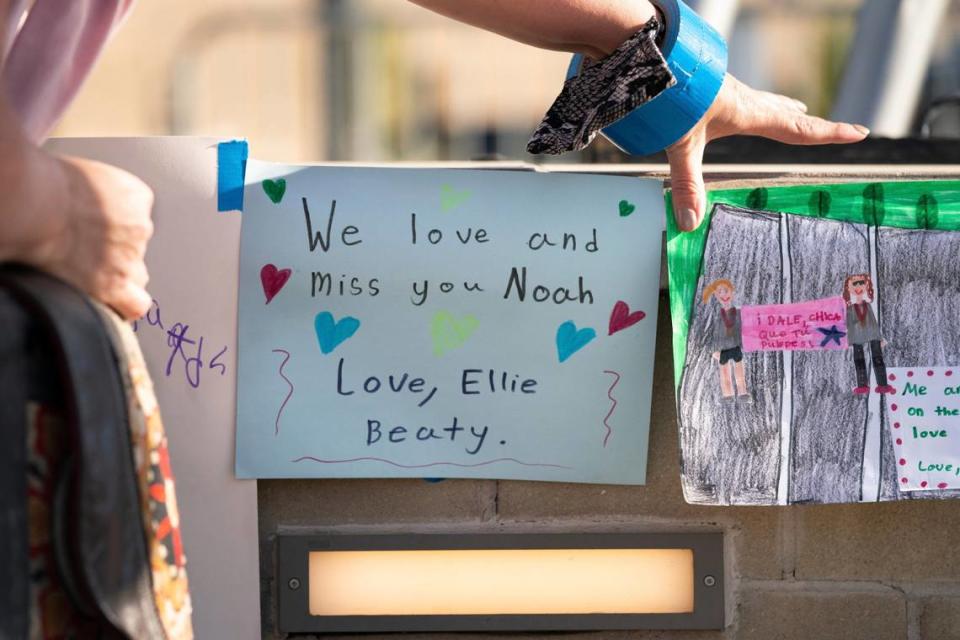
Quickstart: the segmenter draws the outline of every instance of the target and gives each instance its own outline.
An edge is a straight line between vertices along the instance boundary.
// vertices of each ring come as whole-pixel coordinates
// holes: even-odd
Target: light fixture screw
[[[711,575],[706,575],[703,580],[704,585],[708,587],[712,587],[716,585],[716,578]]]
[[[294,590],[298,590],[301,585],[300,580],[294,577],[288,581],[288,585],[289,589]]]

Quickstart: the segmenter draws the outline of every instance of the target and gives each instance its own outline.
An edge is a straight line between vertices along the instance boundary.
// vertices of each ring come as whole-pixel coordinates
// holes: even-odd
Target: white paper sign
[[[660,182],[633,178],[510,171],[287,166],[249,162],[241,249],[237,474],[241,477],[476,477],[633,484],[644,483],[655,337],[663,208]]]
[[[951,367],[897,367],[889,369],[889,380],[896,389],[888,404],[889,422],[897,460],[899,480],[903,491],[914,491],[944,489],[960,487],[960,369]]]

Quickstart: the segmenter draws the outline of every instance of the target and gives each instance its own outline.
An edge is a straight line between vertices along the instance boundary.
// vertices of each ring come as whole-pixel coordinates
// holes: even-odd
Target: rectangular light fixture
[[[672,628],[719,629],[724,626],[722,533],[659,534],[619,534],[283,535],[278,538],[278,587],[280,631],[289,632],[494,631]]]

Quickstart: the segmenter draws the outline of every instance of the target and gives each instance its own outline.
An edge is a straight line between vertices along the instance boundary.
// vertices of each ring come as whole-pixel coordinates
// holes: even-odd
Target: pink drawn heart
[[[622,301],[617,301],[612,310],[609,321],[609,331],[608,336],[627,328],[635,324],[644,319],[646,315],[644,311],[638,311],[631,313],[628,304]]]
[[[291,268],[278,269],[273,263],[268,263],[261,268],[260,275],[261,281],[267,304],[275,297],[288,281],[292,273]]]

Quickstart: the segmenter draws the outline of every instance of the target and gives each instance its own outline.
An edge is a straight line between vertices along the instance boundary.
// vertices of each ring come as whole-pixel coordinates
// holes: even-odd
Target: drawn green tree
[[[817,190],[810,194],[808,201],[808,210],[810,215],[817,217],[824,218],[829,215],[831,203],[831,196],[829,192],[825,190]]]
[[[931,229],[936,228],[939,217],[939,212],[937,199],[931,194],[925,193],[920,196],[917,201],[915,216],[917,227],[924,229]]]
[[[768,192],[766,188],[760,187],[752,190],[748,195],[746,199],[746,207],[755,210],[762,210],[766,209],[768,200]]]

